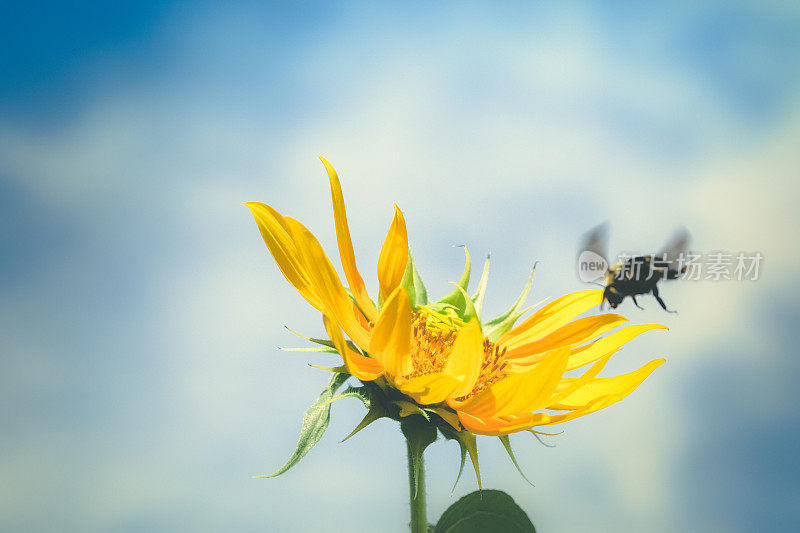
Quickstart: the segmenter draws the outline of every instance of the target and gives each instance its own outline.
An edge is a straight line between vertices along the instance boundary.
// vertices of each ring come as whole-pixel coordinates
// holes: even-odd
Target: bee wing
[[[592,252],[606,259],[607,253],[608,227],[608,223],[604,222],[589,231],[584,235],[581,247],[579,250],[579,254],[588,251]]]
[[[603,223],[586,233],[583,238],[581,247],[578,252],[577,262],[579,278],[585,282],[592,283],[596,283],[604,277],[609,269],[609,265],[606,259],[606,251],[607,233],[608,223]]]
[[[690,240],[690,233],[684,228],[677,230],[665,247],[657,254],[656,259],[660,264],[666,266],[669,270],[669,278],[675,277],[679,274],[681,257],[687,250]]]

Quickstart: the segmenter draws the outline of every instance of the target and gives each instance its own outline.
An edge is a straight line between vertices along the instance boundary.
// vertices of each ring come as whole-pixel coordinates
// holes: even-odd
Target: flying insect
[[[668,309],[658,291],[658,283],[663,280],[673,280],[678,278],[687,270],[683,262],[683,256],[689,244],[689,233],[684,229],[679,230],[662,250],[658,254],[631,256],[611,266],[606,260],[607,224],[602,224],[588,232],[585,236],[579,259],[579,273],[582,280],[589,282],[602,278],[604,287],[602,307],[606,301],[613,310],[617,308],[626,297],[630,297],[638,308],[643,309],[638,303],[636,297],[651,292],[659,304],[665,311],[672,313],[677,312]]]

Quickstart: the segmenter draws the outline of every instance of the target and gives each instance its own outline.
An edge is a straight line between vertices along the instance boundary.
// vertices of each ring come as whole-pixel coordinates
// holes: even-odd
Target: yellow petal
[[[363,381],[372,381],[383,375],[383,366],[376,360],[362,355],[352,350],[348,347],[345,339],[339,327],[330,319],[323,314],[323,321],[329,337],[344,360],[346,368],[350,374]]]
[[[551,415],[547,413],[523,413],[515,415],[506,416],[501,419],[491,418],[484,419],[471,416],[467,413],[459,412],[459,417],[465,428],[473,432],[488,435],[500,435],[507,434],[537,426],[563,423],[597,411],[613,404],[624,398],[636,389],[647,376],[665,360],[662,359],[652,361],[635,372],[618,378],[627,378],[617,382],[617,387],[606,386],[606,391],[613,389],[612,393],[596,397],[580,408],[567,413],[556,415]],[[560,409],[566,406],[548,406],[552,409]],[[612,380],[617,378],[600,378]]]
[[[323,307],[315,292],[294,241],[287,228],[284,217],[272,207],[259,202],[248,202],[244,205],[249,208],[255,219],[260,232],[270,252],[281,271],[290,283],[311,305],[321,311]]]
[[[567,371],[572,370],[588,364],[616,351],[623,345],[635,337],[647,331],[655,329],[667,329],[666,326],[655,324],[645,324],[625,327],[598,340],[588,345],[573,349],[567,365]]]
[[[401,378],[395,378],[395,384],[400,391],[414,399],[417,403],[425,405],[439,403],[451,396],[453,391],[459,386],[461,380],[452,376],[440,373],[435,373],[407,379]]]
[[[598,375],[602,370],[610,359],[613,354],[609,354],[598,361],[578,378],[571,378],[563,379],[552,396],[548,401],[549,406],[555,404],[570,396],[575,391],[583,386]]]
[[[549,408],[558,410],[567,409],[584,410],[595,407],[598,403],[603,405],[591,411],[600,409],[625,397],[638,387],[657,367],[664,363],[665,359],[657,359],[650,362],[633,372],[619,376],[604,378],[598,378],[591,380],[557,403],[551,404]]]
[[[372,381],[383,375],[384,371],[383,367],[377,360],[357,353],[350,350],[346,361],[348,369],[352,375],[362,381]]]
[[[569,354],[569,349],[556,349],[529,371],[508,376],[493,385],[487,390],[467,400],[457,407],[458,410],[479,418],[498,417],[526,411],[530,411],[544,407],[558,385],[561,381]]]
[[[459,419],[465,429],[475,434],[490,436],[501,436],[506,435],[532,427],[530,420],[534,419],[532,414],[528,415],[512,422],[494,417],[482,418],[473,416],[464,412],[458,411]]]
[[[585,290],[566,295],[545,306],[499,339],[499,343],[505,346],[516,346],[542,338],[568,323],[572,320],[592,307],[599,305],[602,301],[603,290]]]
[[[378,275],[381,299],[385,302],[388,297],[401,283],[406,267],[408,256],[408,244],[406,224],[400,209],[395,205],[395,215],[381,250],[378,262]]]
[[[368,320],[373,321],[377,315],[377,310],[367,294],[364,282],[356,266],[354,251],[346,215],[344,200],[338,175],[330,163],[323,157],[319,156],[326,169],[329,178],[337,239],[342,266],[352,294],[356,302]]]
[[[477,379],[480,374],[483,361],[484,350],[483,346],[484,340],[481,330],[480,324],[477,319],[473,319],[459,331],[442,373],[454,376],[463,376],[462,382],[452,394],[453,398],[465,396],[471,392]]]
[[[412,336],[411,326],[412,314],[410,300],[406,291],[401,287],[397,287],[386,300],[372,332],[369,352],[382,363],[383,367],[393,376],[402,376],[411,372],[411,361],[410,356]]]
[[[585,343],[629,320],[621,315],[611,314],[604,314],[575,320],[537,341],[521,344],[517,343],[503,346],[507,347],[506,358],[511,359],[528,359],[532,356],[560,347],[573,347]]]
[[[316,239],[307,228],[297,221],[285,216],[285,221],[293,237],[302,256],[305,268],[308,273],[319,298],[324,308],[323,313],[333,319],[345,332],[359,348],[368,352],[369,342],[369,333],[362,325],[353,309],[352,303],[332,265]]]

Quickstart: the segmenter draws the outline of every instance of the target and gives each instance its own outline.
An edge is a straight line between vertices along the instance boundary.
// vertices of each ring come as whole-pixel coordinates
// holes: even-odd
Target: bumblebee
[[[609,267],[605,257],[605,245],[607,228],[604,223],[586,234],[579,262],[583,281],[592,281],[585,278],[584,273],[587,264],[591,265],[604,281],[603,304],[607,302],[612,309],[616,309],[626,297],[630,297],[638,308],[643,309],[638,303],[636,297],[651,292],[659,304],[665,311],[672,313],[677,312],[668,309],[658,291],[658,283],[663,280],[673,280],[679,278],[686,270],[686,266],[681,264],[683,254],[688,247],[689,235],[685,229],[679,230],[664,248],[658,254],[632,256]],[[590,263],[584,260],[588,256],[594,258],[594,262]],[[605,267],[605,272],[598,270],[598,266]]]

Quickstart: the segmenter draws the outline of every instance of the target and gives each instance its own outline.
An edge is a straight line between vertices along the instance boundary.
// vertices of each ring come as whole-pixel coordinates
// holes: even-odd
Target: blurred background
[[[634,323],[663,322],[671,331],[649,333],[628,344],[613,360],[607,374],[629,371],[658,356],[669,359],[631,397],[605,411],[571,422],[547,449],[526,433],[511,438],[533,488],[519,477],[496,438],[479,438],[484,487],[507,490],[543,531],[785,531],[800,518],[797,391],[800,358],[791,339],[800,320],[796,201],[800,188],[800,7],[790,2],[567,3],[487,5],[353,2],[346,5],[144,1],[6,6],[0,28],[0,529],[6,531],[404,531],[408,520],[405,446],[395,423],[383,420],[341,445],[364,411],[352,398],[336,403],[327,435],[298,466],[277,479],[251,479],[277,469],[293,451],[303,412],[328,380],[327,374],[306,366],[337,361],[326,354],[283,353],[277,347],[303,345],[282,326],[318,335],[324,331],[318,315],[289,286],[269,256],[244,201],[261,200],[306,223],[335,257],[335,240],[326,174],[316,155],[328,157],[341,176],[360,271],[375,295],[375,262],[396,201],[405,213],[413,253],[432,296],[444,295],[463,268],[462,243],[472,252],[478,272],[485,253],[493,253],[485,313],[499,314],[517,297],[535,260],[539,261],[530,303],[587,287],[576,278],[575,257],[582,233],[603,220],[611,221],[611,251],[656,251],[681,224],[691,229],[694,251],[760,252],[764,256],[758,281],[681,281],[662,286],[662,296],[679,315],[666,315],[650,295],[620,308]],[[460,455],[454,442],[436,442],[428,451],[429,515],[433,521],[457,498],[478,488],[469,469],[451,497]]]

